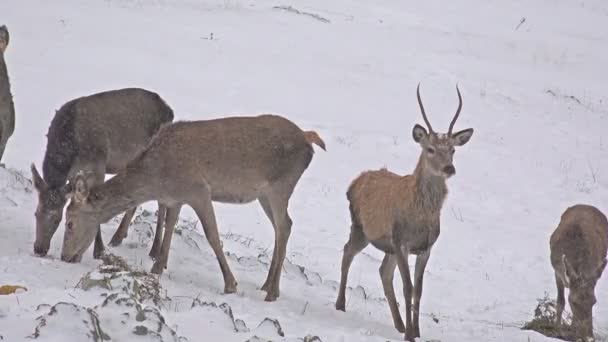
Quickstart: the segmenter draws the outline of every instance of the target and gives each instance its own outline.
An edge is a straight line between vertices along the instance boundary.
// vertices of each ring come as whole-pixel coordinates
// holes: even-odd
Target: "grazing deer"
[[[42,168],[42,178],[33,163],[31,167],[34,185],[38,193],[38,206],[36,212],[36,238],[33,252],[44,257],[48,251],[52,237],[61,221],[64,208],[70,188],[66,181],[75,175],[77,170],[87,170],[87,180],[93,184],[102,184],[106,173],[116,173],[125,167],[129,161],[135,158],[162,126],[173,121],[173,111],[156,93],[136,88],[128,88],[103,92],[75,99],[63,105],[56,113],[50,125],[47,136],[48,141]],[[110,243],[117,246],[125,236],[136,208],[132,207],[126,212],[116,233]],[[153,258],[159,253],[164,209],[159,203],[159,216],[157,224],[157,232],[150,254]],[[99,229],[95,240],[94,257],[101,257],[104,248]]]
[[[569,289],[568,299],[573,315],[572,326],[575,334],[574,338],[586,341],[593,338],[592,308],[596,301],[594,291],[596,284],[607,264],[608,240],[608,221],[605,215],[593,206],[579,204],[568,208],[562,215],[558,226],[551,236],[550,241],[551,263],[554,269],[557,288],[557,325],[561,324],[562,315],[565,304],[564,287]]]
[[[273,226],[275,233],[274,251],[269,272],[262,289],[267,292],[266,301],[275,301],[279,296],[279,282],[292,222],[288,213],[288,202],[300,177],[307,168],[313,157],[313,143],[325,149],[324,143],[315,131],[304,132],[292,122],[280,116],[263,115],[254,117],[232,117],[203,121],[177,122],[162,128],[145,150],[122,171],[102,185],[89,187],[81,175],[74,179],[74,190],[66,214],[66,227],[61,259],[68,262],[79,258],[93,240],[97,226],[123,211],[147,201],[157,200],[167,205],[165,232],[160,254],[151,271],[159,273],[166,267],[171,238],[179,210],[183,204],[191,205],[201,222],[205,235],[217,258],[224,280],[224,293],[235,293],[237,284],[223,252],[213,208],[212,201],[228,203],[246,203],[258,200]]]
[[[426,115],[420,96],[418,84],[417,97],[421,112],[429,132],[417,123],[413,129],[413,139],[423,148],[413,175],[400,176],[385,169],[364,172],[352,182],[347,192],[352,223],[349,241],[345,244],[341,270],[341,281],[336,306],[337,310],[345,311],[345,293],[349,268],[355,256],[365,248],[369,243],[386,253],[380,268],[380,276],[396,329],[400,332],[405,332],[407,341],[414,341],[414,337],[419,337],[419,308],[422,291],[423,275],[432,247],[440,234],[440,212],[447,193],[446,179],[455,174],[453,163],[454,147],[463,145],[468,142],[473,133],[473,128],[451,133],[462,107],[462,98],[457,86],[459,106],[446,134],[435,133]],[[393,286],[393,273],[398,264],[404,286],[404,295],[406,303],[406,326],[404,327],[398,308]],[[411,253],[417,255],[413,286],[409,270],[408,257]],[[412,296],[414,317],[412,322]]]
[[[2,25],[0,28],[0,161],[1,161],[8,140],[13,134],[15,126],[15,115],[13,99],[10,89],[10,83],[4,56],[4,54],[9,42],[9,33],[6,26]]]

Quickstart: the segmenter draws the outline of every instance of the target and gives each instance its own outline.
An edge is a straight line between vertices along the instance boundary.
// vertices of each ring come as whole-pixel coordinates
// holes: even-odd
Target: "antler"
[[[428,129],[429,129],[429,133],[433,133],[434,132],[430,123],[426,115],[424,107],[421,99],[419,90],[420,84],[420,82],[417,87],[417,98],[420,108],[423,118],[426,124]]]
[[[450,124],[448,132],[448,136],[451,136],[453,128],[459,116],[460,112],[462,108],[462,99],[461,94],[458,88],[458,85],[456,85],[456,88],[458,96],[459,101],[459,105],[457,109],[456,113],[453,119]]]

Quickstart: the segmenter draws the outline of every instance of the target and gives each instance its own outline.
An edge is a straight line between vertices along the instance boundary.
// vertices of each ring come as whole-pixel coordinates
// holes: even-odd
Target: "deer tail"
[[[306,140],[310,145],[315,144],[322,148],[325,152],[326,150],[326,146],[324,142],[318,134],[314,131],[306,131],[303,133]]]

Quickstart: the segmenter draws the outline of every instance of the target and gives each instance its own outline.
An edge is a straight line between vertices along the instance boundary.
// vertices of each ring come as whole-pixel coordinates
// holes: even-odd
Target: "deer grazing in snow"
[[[186,204],[193,208],[201,222],[206,237],[217,258],[224,280],[224,293],[232,293],[236,291],[237,284],[223,252],[213,208],[212,201],[228,203],[245,203],[258,200],[273,226],[275,233],[275,243],[270,269],[262,290],[267,292],[266,301],[275,301],[279,296],[279,282],[292,222],[288,213],[288,202],[297,183],[313,158],[313,143],[325,149],[324,143],[314,131],[304,132],[292,122],[280,116],[262,115],[255,117],[231,117],[205,121],[177,122],[162,128],[145,150],[123,170],[103,184],[90,187],[81,175],[75,178],[71,201],[66,212],[66,226],[62,254],[63,261],[72,261],[79,258],[93,240],[98,225],[109,220],[118,213],[147,201],[156,200],[167,205],[165,231],[160,254],[151,271],[159,274],[166,267],[172,234],[181,205]]]
[[[4,56],[4,53],[9,43],[9,33],[6,26],[2,25],[0,28],[0,162],[4,153],[8,139],[12,136],[15,126],[15,113],[13,100],[10,88],[10,83]]]
[[[551,236],[550,241],[551,263],[554,269],[557,288],[557,324],[560,325],[565,304],[564,287],[569,289],[568,299],[573,315],[572,323],[574,338],[586,341],[593,338],[592,308],[596,301],[594,291],[596,284],[607,264],[608,240],[608,221],[605,215],[593,206],[579,204],[568,208],[562,215],[558,226]]]
[[[405,334],[406,340],[411,341],[420,336],[419,329],[419,310],[424,271],[432,248],[440,233],[440,212],[447,193],[446,179],[455,174],[453,163],[454,147],[466,144],[474,133],[472,128],[453,133],[453,128],[459,116],[462,106],[462,100],[460,92],[456,86],[459,102],[458,108],[446,135],[434,132],[426,115],[421,99],[418,84],[417,97],[419,106],[428,130],[417,124],[413,128],[413,139],[423,148],[418,163],[412,175],[401,176],[385,169],[364,172],[352,182],[347,192],[352,222],[349,241],[345,244],[341,270],[341,281],[336,306],[337,310],[345,311],[345,294],[349,269],[355,256],[370,243],[375,247],[386,253],[380,268],[380,276],[396,329]],[[397,265],[403,281],[406,313],[406,324],[405,328],[399,312],[393,286],[393,276]],[[417,255],[413,285],[411,278],[407,256],[411,254]]]
[[[32,163],[31,169],[34,185],[38,193],[38,206],[36,212],[36,239],[34,243],[34,253],[43,256],[47,254],[51,240],[62,218],[62,213],[72,186],[66,182],[80,170],[87,170],[87,181],[91,184],[102,184],[106,173],[115,173],[124,168],[130,160],[135,158],[162,126],[173,121],[173,111],[156,93],[137,88],[128,88],[103,92],[75,99],[64,104],[56,113],[50,125],[47,136],[48,142],[42,167],[43,177]],[[126,235],[131,220],[137,207],[131,207],[125,214],[110,244],[118,245]],[[164,210],[160,204],[157,231],[150,255],[157,256],[160,248]],[[102,255],[104,247],[99,229],[95,238],[94,257],[98,258]]]

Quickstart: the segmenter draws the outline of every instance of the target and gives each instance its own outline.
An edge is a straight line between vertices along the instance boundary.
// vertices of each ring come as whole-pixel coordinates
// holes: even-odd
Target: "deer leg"
[[[405,333],[405,327],[402,320],[401,316],[399,312],[398,305],[395,294],[393,285],[394,275],[395,269],[397,265],[395,256],[387,253],[384,258],[380,267],[379,271],[385,295],[387,299],[391,313],[394,323],[395,328],[401,333]]]
[[[86,182],[92,186],[99,184],[103,184],[105,176],[106,169],[104,163],[100,162],[94,163],[92,179]],[[105,248],[102,237],[101,229],[101,225],[97,225],[97,233],[95,238],[93,254],[94,259],[99,259],[103,256]]]
[[[276,270],[276,266],[278,246],[276,242],[274,245],[272,258],[271,263],[267,277],[264,283],[261,288],[262,291],[268,292],[271,284],[271,281]],[[271,222],[275,231],[275,239],[276,237],[277,228],[275,224],[273,216],[272,209],[268,200],[264,195],[258,199],[266,215]]]
[[[369,243],[369,242],[363,232],[361,227],[353,223],[351,226],[350,236],[348,242],[345,244],[344,249],[341,267],[341,278],[338,296],[335,306],[337,310],[345,311],[345,295],[349,270],[355,256],[363,250]]]
[[[97,227],[97,233],[95,238],[93,255],[94,259],[99,259],[103,256],[105,248],[104,245],[102,238],[101,230],[101,226],[99,224]]]
[[[110,242],[110,246],[117,246],[121,244],[124,238],[126,238],[128,233],[128,228],[137,208],[136,207],[126,211],[120,223],[118,228],[115,233],[112,237]]]
[[[280,195],[273,193],[268,194],[266,197],[270,206],[273,217],[272,223],[273,221],[276,227],[275,232],[275,246],[276,252],[271,263],[271,270],[269,271],[270,283],[265,301],[271,302],[276,300],[280,294],[280,281],[281,273],[286,253],[286,249],[292,226],[292,221],[288,213],[288,202],[291,191],[287,193],[285,192]],[[272,264],[274,264],[274,269],[272,269]]]
[[[181,204],[175,207],[171,207],[166,209],[165,231],[165,235],[162,240],[162,245],[160,249],[160,255],[157,259],[153,265],[151,272],[156,274],[160,274],[167,268],[168,258],[174,228],[178,220],[181,208]]]
[[[561,325],[562,316],[565,304],[564,286],[563,282],[560,277],[556,274],[555,273],[555,277],[557,289],[557,298],[556,319],[556,323],[558,326]]]
[[[420,302],[422,294],[424,273],[428,260],[430,256],[430,249],[425,252],[417,256],[416,261],[415,272],[414,277],[413,300],[413,328],[415,337],[420,337],[419,318],[419,314]]]
[[[193,209],[194,209],[202,224],[205,235],[217,258],[224,280],[224,292],[227,294],[236,292],[237,288],[237,283],[231,271],[223,251],[219,235],[215,216],[209,190],[205,187],[203,193],[199,194],[197,199],[190,204]]]
[[[408,261],[408,252],[403,250],[403,243],[395,243],[395,254],[400,273],[402,280],[406,311],[406,328],[405,337],[406,341],[414,342],[415,340],[412,322],[412,293],[413,288]]]
[[[163,230],[163,225],[167,225],[166,221],[168,220],[167,215],[167,211],[168,211],[167,207],[159,202],[158,205],[158,212],[156,225],[156,229],[153,243],[149,253],[149,256],[156,260],[160,256],[161,245],[163,241],[163,236],[162,238]]]

